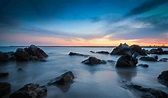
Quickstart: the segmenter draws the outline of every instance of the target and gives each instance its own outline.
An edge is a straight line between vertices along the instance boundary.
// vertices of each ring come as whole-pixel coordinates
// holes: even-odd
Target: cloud
[[[134,8],[129,12],[125,15],[126,17],[131,16],[138,15],[149,11],[155,8],[168,2],[168,0],[145,0],[147,1],[143,3],[139,6]]]

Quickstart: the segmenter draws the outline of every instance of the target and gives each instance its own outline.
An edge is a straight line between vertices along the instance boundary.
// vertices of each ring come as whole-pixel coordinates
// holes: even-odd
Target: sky
[[[137,44],[143,46],[155,45],[160,46],[168,46],[168,0],[0,0],[0,45],[3,46],[28,45],[32,44],[46,46],[116,46],[122,43],[126,43],[130,45]]]

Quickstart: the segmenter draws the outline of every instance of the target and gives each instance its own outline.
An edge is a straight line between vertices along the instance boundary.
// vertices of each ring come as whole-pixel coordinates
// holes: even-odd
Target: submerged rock
[[[6,82],[0,82],[0,97],[2,97],[7,94],[10,93],[11,88],[11,84],[10,84]]]
[[[79,54],[81,53],[70,52],[69,55],[72,56],[83,56],[88,57],[90,55]]]
[[[39,86],[39,84],[30,83],[25,85],[23,86],[25,87],[23,87],[17,91],[10,95],[10,98],[42,98],[47,95],[47,90],[45,86]]]
[[[145,61],[157,61],[158,57],[157,56],[153,57],[148,57],[150,56],[146,57],[141,57],[140,60]]]
[[[89,57],[89,58],[81,62],[82,63],[89,65],[93,65],[102,64],[106,64],[106,62],[107,61],[98,59],[95,57]]]
[[[0,78],[2,77],[6,77],[10,74],[7,72],[1,72],[0,74]]]
[[[149,67],[149,65],[145,64],[139,64],[137,65],[145,68]]]
[[[95,53],[104,54],[109,54],[109,52],[107,51],[99,51]]]
[[[158,81],[159,82],[164,85],[168,87],[168,70],[166,71],[164,71],[157,77]]]
[[[164,62],[168,62],[168,58],[163,58],[158,61]]]
[[[92,53],[96,53],[94,51],[90,51]]]
[[[138,59],[135,59],[137,58],[132,56],[132,53],[129,52],[125,55],[123,55],[117,60],[116,67],[136,67],[137,62],[138,64]]]
[[[162,48],[158,48],[156,49],[151,49],[150,52],[152,54],[168,54],[168,51],[163,51],[163,49]]]

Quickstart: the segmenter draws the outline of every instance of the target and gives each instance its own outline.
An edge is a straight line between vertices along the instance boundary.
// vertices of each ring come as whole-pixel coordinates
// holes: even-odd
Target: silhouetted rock
[[[8,55],[7,54],[0,51],[0,63],[5,63],[9,61]]]
[[[16,60],[15,55],[16,54],[12,51],[10,52],[6,52],[6,56],[7,55],[9,60],[11,61],[15,61]]]
[[[168,88],[168,69],[167,71],[163,71],[157,78],[160,83],[167,86]]]
[[[95,57],[89,57],[89,58],[81,62],[88,65],[93,65],[102,64],[106,64],[106,61],[98,59]]]
[[[90,51],[92,53],[96,53],[94,51]]]
[[[109,52],[107,51],[99,51],[95,53],[105,54],[109,54]]]
[[[113,60],[107,60],[107,62],[116,62]]]
[[[48,85],[65,85],[73,82],[74,76],[72,72],[70,71],[69,71],[65,73],[58,77],[57,77],[49,82]]]
[[[23,71],[23,69],[22,68],[18,68],[17,71]]]
[[[140,55],[147,55],[146,51],[143,49],[138,45],[131,45],[129,48],[130,50],[139,54]]]
[[[79,54],[81,53],[70,52],[69,55],[72,56],[83,56],[88,57],[90,55]]]
[[[139,64],[137,65],[145,68],[149,67],[149,65],[145,64]]]
[[[1,72],[0,74],[0,78],[2,77],[6,77],[10,74],[7,72]]]
[[[163,51],[163,49],[162,48],[158,48],[156,49],[151,49],[150,52],[152,54],[168,54],[168,51]]]
[[[23,87],[17,91],[10,95],[10,98],[42,98],[47,95],[47,90],[45,86],[40,86],[37,84],[32,83],[24,85],[24,87]]]
[[[158,61],[164,62],[168,62],[168,58],[162,58]]]
[[[11,84],[10,84],[6,82],[0,82],[0,97],[2,97],[10,92],[11,88]]]
[[[127,54],[125,55],[123,55],[117,60],[116,67],[136,67],[137,62],[138,64],[138,58],[137,60],[135,56],[134,58],[131,52],[127,52]]]
[[[145,88],[141,86],[134,84],[130,83],[125,85],[127,87],[124,87],[130,90],[135,94],[139,96],[141,97],[139,98],[168,98],[168,94],[160,90],[155,89],[151,88]]]
[[[27,52],[23,49],[22,48],[18,48],[15,53],[16,60],[19,61],[29,61],[30,59],[30,55],[27,53],[29,52]]]
[[[122,44],[122,43],[117,47],[113,49],[113,51],[109,54],[116,55],[122,55],[126,54],[129,50],[129,47],[126,43]]]
[[[145,61],[157,61],[158,57],[156,56],[154,57],[141,57],[140,60]]]

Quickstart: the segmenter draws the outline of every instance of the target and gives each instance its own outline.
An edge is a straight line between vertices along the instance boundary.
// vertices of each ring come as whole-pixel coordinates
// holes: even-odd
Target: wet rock
[[[7,54],[0,51],[0,63],[5,63],[9,61],[8,55]]]
[[[163,58],[158,61],[164,62],[168,62],[168,58]]]
[[[23,71],[23,69],[22,68],[18,68],[17,71]]]
[[[9,60],[11,61],[15,61],[16,57],[15,59],[15,53],[12,51],[10,52],[5,53],[7,54]]]
[[[112,62],[112,63],[116,61],[112,60],[107,60],[107,62]]]
[[[145,64],[139,64],[137,65],[145,68],[149,67],[149,65]]]
[[[10,98],[42,98],[47,95],[47,90],[45,86],[39,86],[39,84],[30,83],[30,84],[23,85],[25,86],[21,88],[17,91],[10,95]]]
[[[0,79],[2,77],[6,77],[10,74],[8,72],[4,72],[2,73],[1,71],[0,75]]]
[[[107,51],[99,51],[95,53],[104,54],[109,54],[109,52]]]
[[[122,55],[126,54],[129,50],[129,47],[126,43],[122,44],[122,43],[117,47],[113,49],[113,51],[109,54],[116,55]]]
[[[160,83],[168,87],[168,69],[167,71],[163,71],[157,78],[159,83]]]
[[[10,93],[11,88],[11,84],[6,82],[0,82],[0,97],[2,97],[7,94]]]
[[[19,61],[29,61],[30,59],[30,55],[27,53],[29,52],[27,52],[23,49],[22,48],[18,48],[15,53],[16,60]]]
[[[96,53],[94,51],[90,51],[92,53]]]
[[[116,67],[136,67],[137,62],[138,64],[138,59],[135,59],[137,58],[132,56],[132,53],[129,52],[128,51],[126,55],[123,55],[117,60]]]
[[[88,57],[90,55],[79,54],[81,53],[70,52],[69,55],[72,56],[83,56]]]
[[[106,61],[98,59],[95,57],[89,57],[89,58],[81,62],[82,63],[89,65],[93,65],[102,64],[106,64]]]
[[[148,57],[141,57],[140,60],[145,61],[157,61],[158,57],[157,56],[153,57],[146,56]]]
[[[152,54],[168,54],[168,51],[163,51],[163,49],[162,48],[158,48],[156,49],[151,49],[150,52]]]
[[[65,73],[58,77],[57,77],[49,82],[48,85],[65,85],[73,82],[74,76],[72,72],[70,71],[69,71]]]
[[[147,54],[145,50],[143,49],[138,45],[131,45],[129,48],[130,50],[139,54],[139,55],[143,55],[146,56]]]

